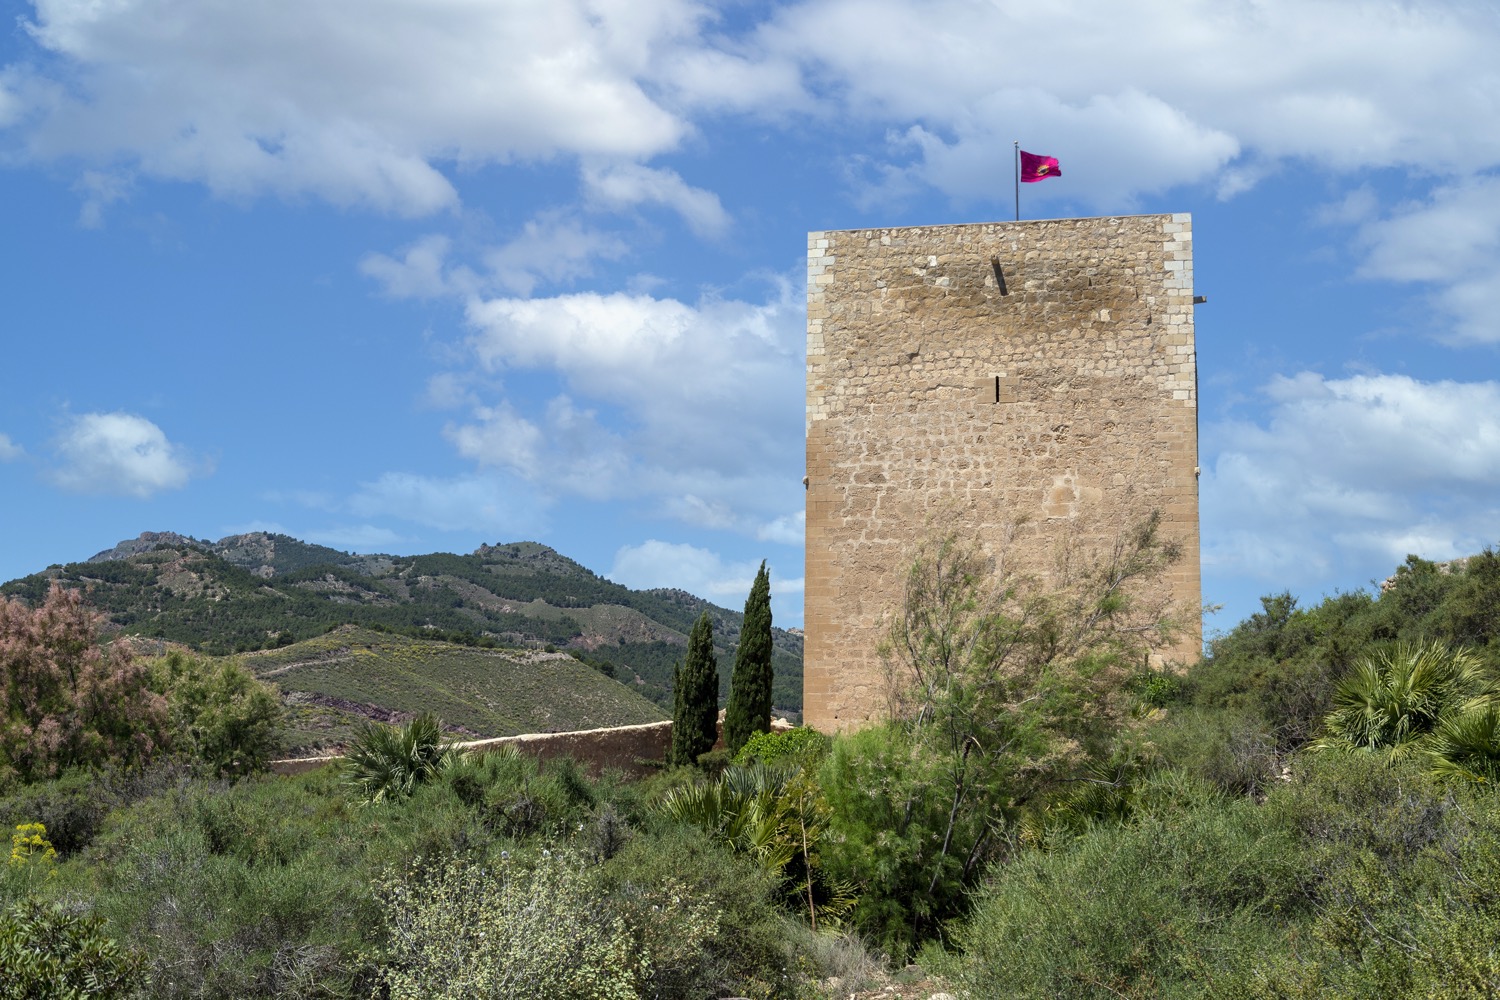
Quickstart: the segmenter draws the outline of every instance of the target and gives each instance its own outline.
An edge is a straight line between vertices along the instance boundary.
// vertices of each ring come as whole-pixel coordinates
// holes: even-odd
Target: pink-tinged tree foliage
[[[35,609],[18,600],[0,600],[0,754],[0,780],[13,776],[28,781],[54,776],[65,767],[113,760],[131,764],[148,760],[167,743],[167,704],[163,697],[147,689],[148,672],[118,642],[103,650],[98,643],[98,618],[78,592],[53,584],[46,599]]]

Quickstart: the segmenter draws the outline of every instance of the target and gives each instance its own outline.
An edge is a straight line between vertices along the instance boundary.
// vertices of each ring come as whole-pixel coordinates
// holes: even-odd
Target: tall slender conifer
[[[676,668],[674,679],[674,709],[670,764],[695,764],[699,755],[712,749],[717,735],[716,729],[719,683],[717,663],[714,652],[711,621],[705,611],[696,621],[691,632],[685,661]]]
[[[772,690],[772,620],[768,571],[763,560],[748,597],[732,675],[724,729],[726,748],[730,754],[736,754],[754,733],[769,731]]]

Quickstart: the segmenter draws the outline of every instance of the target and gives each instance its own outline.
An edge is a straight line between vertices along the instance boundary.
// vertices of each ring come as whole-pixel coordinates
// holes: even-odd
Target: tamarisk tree
[[[674,704],[672,737],[669,764],[695,764],[699,755],[711,751],[716,739],[718,692],[718,669],[713,647],[712,624],[706,611],[697,619],[690,634],[686,660],[676,667],[673,690]]]
[[[773,674],[772,620],[768,569],[763,559],[746,602],[742,627],[734,665],[724,727],[726,748],[731,755],[738,753],[754,733],[769,731],[770,725]]]
[[[78,590],[65,590],[54,581],[45,600],[33,609],[16,599],[0,599],[0,781],[13,777],[28,781],[53,777],[63,768],[110,759],[130,763],[146,762],[169,741],[167,700],[149,690],[147,670],[119,642],[102,649],[98,642],[99,616],[87,606]]]

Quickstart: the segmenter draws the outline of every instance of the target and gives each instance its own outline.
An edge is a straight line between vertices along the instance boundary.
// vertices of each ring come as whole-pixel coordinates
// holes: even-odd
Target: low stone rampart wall
[[[571,732],[530,734],[459,743],[460,750],[484,753],[509,745],[542,761],[564,756],[574,758],[596,776],[606,769],[614,769],[636,777],[641,777],[660,767],[670,746],[672,722],[665,722]],[[270,766],[271,772],[288,775],[306,773],[342,759],[339,755],[275,760]]]
[[[528,734],[457,743],[456,747],[464,751],[482,753],[509,746],[543,761],[559,757],[571,757],[584,765],[595,778],[608,768],[635,777],[643,777],[663,766],[671,743],[672,721],[557,733]],[[273,773],[289,775],[306,773],[343,759],[341,754],[271,761],[269,768]],[[713,749],[724,749],[723,727],[724,713],[721,709],[717,723],[717,737]],[[772,718],[772,731],[782,732],[795,728],[783,718]]]

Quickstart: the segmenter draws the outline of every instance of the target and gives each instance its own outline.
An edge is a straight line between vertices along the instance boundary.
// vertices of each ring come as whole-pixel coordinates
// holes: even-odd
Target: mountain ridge
[[[672,669],[683,653],[692,622],[706,610],[713,622],[723,692],[743,616],[677,588],[634,590],[608,580],[547,545],[529,541],[481,545],[470,554],[432,553],[422,555],[352,554],[272,532],[244,532],[212,541],[168,531],[140,533],[79,563],[61,565],[0,585],[0,593],[39,600],[52,579],[86,588],[114,631],[180,642],[211,654],[243,653],[290,644],[347,624],[486,647],[559,648],[609,675],[621,675],[649,699],[669,709]],[[774,628],[775,708],[792,714],[801,710],[801,633]]]

